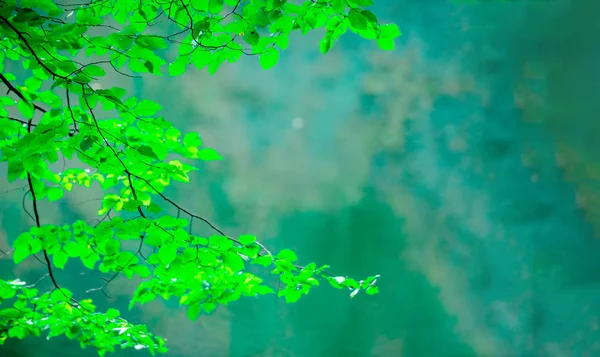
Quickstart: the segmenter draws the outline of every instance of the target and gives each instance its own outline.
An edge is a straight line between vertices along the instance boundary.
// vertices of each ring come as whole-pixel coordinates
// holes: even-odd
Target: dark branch
[[[22,100],[29,102],[22,93],[11,84],[5,76],[1,73],[0,74],[0,81],[2,81],[8,88],[9,92],[13,92],[14,93]],[[34,104],[33,103],[33,107],[43,113],[46,113],[47,110]]]

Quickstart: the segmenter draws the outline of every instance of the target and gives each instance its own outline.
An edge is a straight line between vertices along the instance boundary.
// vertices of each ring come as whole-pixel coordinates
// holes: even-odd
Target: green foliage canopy
[[[274,255],[250,234],[232,238],[204,218],[186,209],[163,194],[172,181],[186,183],[195,166],[182,161],[202,162],[222,159],[215,149],[205,147],[198,132],[183,133],[158,114],[161,104],[127,95],[121,87],[98,89],[93,84],[110,70],[126,76],[153,75],[181,76],[190,64],[213,75],[224,62],[235,62],[244,55],[257,55],[262,69],[273,68],[279,59],[279,51],[287,49],[291,32],[325,28],[319,49],[326,54],[341,35],[350,30],[367,39],[376,40],[380,48],[390,50],[400,32],[394,24],[382,25],[368,9],[373,0],[311,0],[300,3],[283,0],[92,0],[84,4],[60,4],[50,0],[0,0],[0,80],[9,91],[0,98],[0,162],[7,164],[7,182],[25,181],[32,212],[33,226],[14,241],[12,254],[15,265],[32,256],[44,264],[53,289],[43,292],[19,279],[0,280],[0,345],[8,338],[63,335],[79,341],[82,347],[92,346],[102,355],[118,346],[148,349],[152,353],[166,351],[165,340],[148,332],[147,326],[130,324],[115,308],[99,313],[90,299],[78,299],[54,277],[55,269],[64,269],[69,260],[79,260],[85,268],[108,274],[104,287],[119,275],[142,279],[131,299],[130,307],[157,299],[177,298],[190,320],[243,297],[275,293],[262,279],[246,270],[249,264],[261,266],[280,279],[276,294],[291,303],[324,280],[336,288],[350,289],[352,297],[362,290],[368,295],[377,293],[377,275],[358,281],[326,272],[329,266],[297,265],[295,252],[285,249]],[[65,225],[42,224],[39,200],[59,201],[77,185],[89,188],[95,181],[104,191],[96,225],[81,220]],[[205,221],[216,233],[209,237],[196,236],[192,229],[193,220]],[[58,171],[52,169],[59,160],[70,163]],[[5,69],[21,67],[13,74]]]

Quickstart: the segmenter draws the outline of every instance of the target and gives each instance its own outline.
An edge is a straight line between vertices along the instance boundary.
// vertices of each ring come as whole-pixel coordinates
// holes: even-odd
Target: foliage
[[[17,264],[32,256],[45,264],[53,290],[42,292],[20,280],[0,280],[0,345],[10,337],[39,336],[43,331],[49,338],[62,334],[104,354],[116,346],[148,349],[151,353],[166,351],[165,340],[148,332],[145,326],[129,324],[115,308],[99,313],[89,299],[79,300],[55,278],[55,269],[65,269],[70,260],[79,260],[84,267],[110,275],[102,289],[118,276],[141,279],[129,305],[176,297],[192,319],[243,297],[275,293],[262,279],[247,270],[249,264],[263,267],[281,279],[276,294],[293,303],[324,279],[334,287],[352,290],[351,297],[362,291],[377,294],[376,275],[360,281],[332,275],[314,263],[298,266],[295,253],[287,249],[273,255],[252,236],[229,237],[209,221],[179,205],[163,193],[172,180],[185,183],[196,167],[182,161],[202,162],[222,159],[214,149],[205,147],[197,132],[183,133],[159,114],[160,104],[130,96],[120,87],[101,89],[94,85],[111,69],[125,76],[144,74],[177,76],[183,74],[190,64],[214,74],[225,61],[236,62],[243,54],[258,55],[261,68],[268,69],[278,63],[279,51],[287,48],[290,33],[326,28],[319,48],[326,54],[338,38],[349,29],[367,39],[376,40],[380,48],[390,50],[400,32],[394,24],[380,25],[368,8],[373,0],[348,0],[308,1],[299,4],[284,0],[92,0],[86,4],[59,4],[49,0],[0,0],[0,79],[9,91],[0,98],[0,162],[6,162],[9,182],[25,180],[32,209],[33,227],[14,241],[13,261]],[[64,226],[41,223],[40,200],[59,201],[77,185],[89,188],[95,182],[105,191],[95,225],[80,220]],[[204,221],[216,234],[205,238],[192,233],[192,221]],[[63,170],[54,170],[59,159],[65,163]],[[21,67],[14,74],[6,70]]]

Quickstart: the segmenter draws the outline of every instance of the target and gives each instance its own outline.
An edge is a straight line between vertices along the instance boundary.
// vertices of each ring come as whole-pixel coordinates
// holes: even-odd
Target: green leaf
[[[91,65],[84,67],[82,70],[86,75],[94,77],[101,77],[106,75],[106,73],[103,68],[97,65]]]
[[[380,49],[385,50],[394,50],[395,46],[394,40],[392,39],[386,38],[382,38],[377,40],[377,43]]]
[[[26,80],[25,81],[25,87],[26,87],[28,91],[33,92],[33,91],[37,91],[40,89],[42,82],[41,80],[35,77],[31,77]]]
[[[224,6],[223,0],[209,0],[208,5],[208,11],[212,14],[219,14],[223,9],[223,4]]]
[[[159,111],[163,108],[162,107],[161,105],[153,101],[149,100],[141,100],[137,105],[134,111],[136,115],[141,116],[148,117],[153,116]]]
[[[256,241],[256,237],[252,235],[241,235],[240,237],[239,235],[238,241],[243,245],[249,245],[255,242]]]
[[[11,106],[15,104],[16,102],[15,100],[7,96],[3,96],[1,97],[0,98],[0,104],[3,106]]]
[[[17,264],[24,260],[29,256],[36,253],[40,249],[33,249],[34,244],[39,246],[39,243],[35,241],[32,235],[28,231],[20,234],[13,244],[15,250],[13,254],[13,261]]]
[[[361,11],[353,8],[354,9],[351,9],[348,15],[348,18],[350,22],[351,26],[358,30],[365,30],[367,27],[367,18],[363,15]]]
[[[224,159],[213,149],[211,148],[206,148],[201,150],[200,150],[197,155],[198,158],[203,161],[215,161]]]
[[[32,119],[33,117],[34,112],[34,108],[33,104],[28,101],[24,100],[19,100],[18,104],[17,105],[19,112],[28,120]]]
[[[86,136],[84,140],[82,140],[79,146],[79,147],[82,151],[86,151],[92,147],[94,142],[93,138],[89,136]]]
[[[220,250],[227,250],[233,247],[234,242],[227,237],[223,236],[214,235],[209,238],[209,245],[214,248]]]
[[[70,257],[79,257],[80,255],[80,249],[81,249],[79,244],[74,242],[69,242],[63,246],[63,251]]]
[[[373,0],[349,0],[353,3],[359,6],[364,7],[368,7],[374,4]]]
[[[92,252],[85,255],[80,255],[81,260],[85,267],[89,269],[94,269],[95,267],[96,262],[100,261],[100,257],[95,253]]]
[[[142,278],[146,278],[150,276],[152,274],[151,273],[148,267],[144,265],[135,265],[135,266],[128,268],[130,269],[136,274]]]
[[[298,301],[302,294],[303,293],[299,290],[293,289],[286,289],[284,295],[286,303],[292,303]]]
[[[130,212],[136,212],[140,206],[143,206],[143,203],[139,200],[131,199],[123,204],[123,210]]]
[[[291,250],[287,249],[283,249],[277,254],[277,258],[280,259],[288,261],[293,263],[294,262],[298,259],[295,253]]]
[[[163,209],[161,206],[153,202],[151,202],[150,205],[147,206],[149,212],[150,211],[152,213],[160,213]]]
[[[62,251],[58,251],[52,256],[53,265],[60,269],[64,269],[65,266],[69,258],[68,254]]]
[[[10,299],[16,295],[16,290],[10,287],[6,286],[0,286],[0,301]],[[0,320],[5,317],[9,317],[5,315],[12,311],[8,309],[3,309],[5,310],[0,310]],[[15,313],[18,314],[18,312]]]
[[[380,34],[380,39],[393,39],[397,37],[401,36],[401,32],[397,25],[393,24],[385,24],[380,26],[381,33]]]
[[[252,260],[252,263],[266,267],[272,264],[273,262],[273,258],[269,255],[264,255]]]
[[[231,253],[226,253],[222,254],[222,259],[225,265],[227,266],[235,272],[238,272],[243,270],[245,266],[244,261],[237,253],[235,253],[229,252]]]
[[[116,318],[120,316],[120,311],[113,308],[109,308],[106,312],[107,317]]]
[[[227,54],[223,51],[219,51],[212,55],[208,64],[208,71],[210,75],[214,75],[220,66],[227,58]]]
[[[210,27],[210,23],[207,18],[203,18],[193,24],[192,31],[192,38],[197,39],[200,34],[201,31],[205,31],[209,29]]]
[[[332,38],[334,31],[328,30],[325,34],[323,38],[320,43],[320,50],[322,54],[327,54],[330,49],[333,43],[333,38]]]
[[[215,310],[217,306],[215,303],[206,302],[202,304],[202,307],[207,314],[209,314]]]
[[[172,244],[167,244],[169,245],[165,245],[160,248],[158,254],[162,264],[167,265],[171,263],[176,258],[177,254],[177,246]]]
[[[279,51],[278,51],[274,48],[269,48],[266,52],[260,55],[259,61],[261,66],[264,70],[268,70],[276,65],[279,59]]]
[[[148,72],[152,73],[156,72],[154,70],[154,64],[149,60],[147,60],[143,62],[144,67],[148,70]]]
[[[260,37],[258,33],[253,29],[249,29],[248,31],[244,33],[243,37],[244,41],[248,43],[249,45],[254,46],[258,44]]]
[[[100,253],[103,253],[108,256],[114,255],[120,251],[120,242],[114,239],[110,239],[105,242],[104,243],[103,251]]]
[[[25,338],[28,334],[26,329],[23,327],[19,325],[15,326],[8,329],[8,337],[21,339]]]
[[[282,50],[284,50],[288,48],[289,42],[289,37],[288,35],[284,33],[280,33],[277,37],[275,41],[275,45],[279,47]]]
[[[196,48],[193,53],[192,56],[192,62],[197,69],[201,70],[208,65],[211,61],[212,57],[212,53],[209,51],[205,50],[201,48]]]
[[[262,295],[271,294],[275,292],[271,287],[264,285],[260,285],[258,286],[257,286],[253,289],[257,294]]]
[[[64,196],[64,192],[61,188],[53,187],[49,187],[48,189],[47,187],[46,193],[49,201],[52,202],[60,199]]]
[[[73,78],[73,80],[74,82],[82,84],[88,84],[92,79],[91,77],[84,75],[78,75]]]
[[[143,155],[147,157],[151,158],[155,160],[159,160],[158,156],[157,156],[152,148],[148,146],[139,146],[141,147],[137,148],[138,152]]]
[[[241,58],[243,53],[242,50],[241,46],[236,43],[232,43],[229,47],[233,47],[233,48],[226,52],[226,58],[229,63],[234,63]]]
[[[20,160],[9,160],[8,163],[8,168],[7,177],[9,182],[13,182],[15,179],[20,178],[26,173],[25,168],[23,164]]]
[[[192,5],[195,11],[208,11],[208,6],[209,0],[192,0]]]
[[[346,0],[330,0],[330,5],[332,8],[334,12],[339,13],[345,12],[345,10],[347,6]]]
[[[195,303],[195,304],[187,306],[186,310],[186,314],[189,320],[191,321],[195,321],[200,315],[202,311],[202,307],[200,303]]]
[[[183,141],[184,145],[186,148],[193,147],[198,147],[202,145],[202,142],[200,137],[198,133],[196,132],[188,132],[184,137]]]
[[[201,250],[197,253],[200,263],[204,266],[213,266],[218,264],[219,262],[218,258],[212,252],[205,250]]]
[[[372,286],[368,288],[365,291],[367,295],[374,295],[379,293],[379,290],[377,286]]]
[[[184,57],[179,57],[177,60],[169,64],[168,68],[168,72],[171,77],[179,76],[185,72],[188,62]]]

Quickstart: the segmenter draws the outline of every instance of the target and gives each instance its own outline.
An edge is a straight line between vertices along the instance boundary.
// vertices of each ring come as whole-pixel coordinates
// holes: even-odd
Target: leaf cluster
[[[243,55],[258,56],[261,67],[266,70],[277,64],[280,51],[288,48],[290,33],[324,29],[320,50],[325,54],[348,29],[367,39],[375,40],[381,49],[391,50],[400,32],[395,24],[381,24],[368,8],[373,0],[310,0],[302,2],[282,0],[90,0],[88,4],[62,5],[50,0],[3,0],[0,4],[0,80],[8,91],[0,97],[0,163],[7,165],[7,182],[25,181],[33,226],[14,241],[13,262],[17,264],[32,257],[44,263],[53,290],[44,292],[17,279],[0,278],[0,345],[8,338],[18,338],[45,333],[50,337],[63,334],[103,354],[117,347],[147,348],[151,353],[166,351],[164,340],[149,333],[145,326],[133,325],[121,318],[118,310],[97,311],[90,299],[78,299],[55,278],[55,269],[68,269],[71,261],[108,275],[99,292],[119,275],[139,281],[129,307],[159,298],[177,298],[191,319],[244,297],[275,293],[292,303],[324,281],[336,288],[348,289],[352,297],[361,291],[377,294],[376,275],[360,281],[327,273],[328,266],[298,265],[295,252],[285,249],[274,255],[249,234],[231,238],[208,220],[178,204],[163,193],[174,182],[189,183],[190,173],[206,162],[223,159],[217,151],[204,145],[198,132],[182,132],[160,114],[161,104],[127,95],[123,88],[106,86],[109,71],[125,76],[156,75],[181,76],[191,65],[214,74],[224,62],[235,62]],[[78,185],[89,189],[94,183],[104,190],[95,225],[79,220],[67,225],[42,224],[39,200],[60,201]],[[250,265],[259,266],[279,279],[276,290],[248,269]],[[205,237],[196,234],[192,228],[194,220],[207,224],[216,234]],[[61,170],[52,169],[60,160],[64,163]]]
[[[0,304],[4,304],[9,301],[13,301],[12,306],[0,310],[0,344],[4,343],[7,338],[17,338],[22,339],[29,336],[39,337],[44,332],[48,338],[63,335],[70,339],[79,341],[82,348],[89,347],[95,348],[100,355],[114,351],[114,347],[141,349],[148,349],[153,355],[157,352],[166,352],[165,340],[149,333],[145,325],[134,325],[120,317],[120,312],[115,309],[109,309],[104,313],[97,313],[95,305],[88,299],[75,302],[70,291],[64,288],[42,293],[17,279],[12,281],[6,281],[0,280]]]

